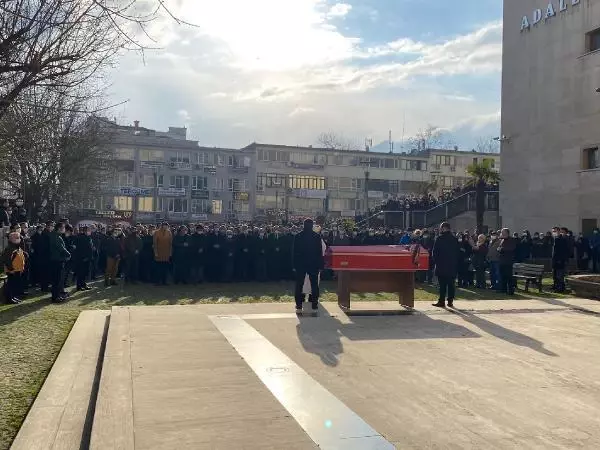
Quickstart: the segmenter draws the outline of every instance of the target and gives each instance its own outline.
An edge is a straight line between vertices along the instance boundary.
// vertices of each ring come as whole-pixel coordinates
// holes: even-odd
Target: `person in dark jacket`
[[[172,257],[173,267],[173,282],[176,284],[182,283],[183,284],[187,284],[189,280],[191,248],[190,241],[190,237],[188,234],[188,230],[186,226],[180,226],[177,233],[173,239],[173,253]]]
[[[451,232],[450,224],[444,221],[440,227],[440,235],[435,241],[432,252],[433,259],[435,263],[435,273],[438,278],[439,286],[439,297],[438,302],[432,305],[439,307],[445,307],[447,297],[447,303],[449,307],[453,307],[453,303],[455,299],[455,284],[458,271],[460,252],[458,240]]]
[[[267,261],[269,246],[269,242],[267,237],[266,230],[260,229],[258,233],[257,239],[255,241],[253,250],[254,260],[254,272],[256,281],[262,282],[267,281],[268,277],[267,270]]]
[[[514,295],[513,268],[513,264],[515,259],[515,255],[517,244],[516,240],[510,236],[510,232],[508,228],[503,228],[501,232],[500,241],[497,249],[499,256],[499,269],[500,275],[499,292],[506,293],[509,295]]]
[[[570,248],[569,241],[567,236],[568,230],[567,228],[562,228],[554,227],[552,232],[554,240],[552,255],[553,281],[553,290],[556,292],[564,292],[566,288],[565,279],[566,269],[570,254]]]
[[[43,239],[42,234],[44,229],[41,225],[37,225],[35,233],[31,237],[30,267],[32,285],[41,284],[42,278],[42,268],[41,264],[42,260],[42,246],[43,248],[42,239]]]
[[[121,231],[119,228],[115,228],[111,233],[104,241],[104,248],[106,256],[105,286],[116,285],[116,276],[118,271],[118,267],[121,259],[121,248],[120,239]]]
[[[433,282],[433,278],[434,264],[432,253],[435,242],[435,238],[434,234],[429,232],[430,231],[424,228],[422,236],[422,245],[429,253],[429,267],[426,273],[426,281],[429,285]]]
[[[205,275],[204,271],[206,262],[206,244],[207,240],[205,235],[203,226],[199,225],[195,227],[195,233],[190,236],[190,244],[191,252],[190,256],[191,272],[191,279],[193,283],[201,283],[204,281]]]
[[[583,234],[584,233],[580,233],[575,243],[575,247],[577,260],[577,266],[579,270],[586,271],[589,269],[589,264],[591,252],[589,241]]]
[[[488,252],[488,246],[485,234],[480,234],[478,237],[476,242],[470,241],[473,249],[472,256],[472,263],[475,270],[476,288],[481,289],[486,289],[485,268],[486,270],[486,260]]]
[[[65,233],[63,237],[67,251],[73,256],[76,250],[75,237],[73,233],[74,230],[72,226],[66,223],[65,228]],[[70,282],[71,274],[74,268],[73,263],[73,258],[65,263],[64,278],[64,286],[69,288]]]
[[[284,243],[279,228],[275,228],[268,238],[267,263],[267,268],[269,279],[273,281],[280,281],[284,276],[284,249],[283,247]]]
[[[38,254],[40,267],[40,286],[42,292],[48,292],[52,276],[52,269],[50,266],[50,233],[53,232],[55,225],[53,221],[48,221],[45,228],[42,233],[40,240],[39,252],[37,249],[36,251]]]
[[[86,225],[80,228],[79,233],[74,238],[74,245],[73,264],[75,272],[76,282],[76,289],[79,291],[83,290],[84,291],[92,289],[86,283],[86,278],[90,272],[90,270],[94,255],[94,250],[91,232]]]
[[[54,226],[54,230],[48,234],[49,246],[49,265],[51,273],[52,293],[52,297],[51,299],[53,303],[59,303],[65,300],[66,296],[64,292],[64,275],[65,263],[70,260],[71,255],[66,248],[62,237],[65,232],[65,224],[59,222]]]
[[[598,269],[600,261],[600,229],[595,228],[592,234],[589,239],[589,241],[591,252],[590,256],[592,261],[592,270],[594,273],[598,273]]]
[[[124,252],[125,274],[125,282],[135,284],[139,277],[140,257],[144,244],[137,229],[133,228],[124,240]]]
[[[295,274],[295,291],[296,313],[302,313],[303,297],[302,291],[306,274],[310,279],[312,297],[311,298],[313,315],[318,311],[319,285],[318,279],[319,273],[324,267],[324,262],[322,242],[320,235],[313,231],[313,221],[310,219],[305,219],[303,226],[303,230],[294,237],[292,252],[292,263]]]

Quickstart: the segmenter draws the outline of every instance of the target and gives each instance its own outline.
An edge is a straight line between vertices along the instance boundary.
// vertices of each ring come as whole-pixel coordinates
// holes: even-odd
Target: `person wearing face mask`
[[[257,281],[262,282],[267,281],[267,254],[269,246],[268,238],[264,229],[259,229],[257,238],[256,238],[253,250],[254,259],[255,277]]]
[[[107,238],[105,242],[106,261],[105,278],[104,284],[106,287],[117,284],[116,279],[121,258],[121,244],[119,238],[121,233],[119,229],[115,228]]]
[[[579,270],[583,271],[587,271],[589,268],[589,263],[591,251],[589,241],[582,233],[579,234],[575,243],[575,248],[577,259],[577,266]]]
[[[204,227],[198,224],[195,228],[195,233],[190,236],[190,240],[191,254],[190,258],[191,268],[191,281],[194,283],[202,283],[204,280],[204,270],[206,259],[206,237],[204,233]]]
[[[532,239],[531,255],[533,259],[537,259],[542,257],[543,249],[542,250],[543,243],[539,233],[535,232]]]
[[[590,258],[592,262],[592,270],[594,273],[598,273],[600,258],[600,231],[598,228],[594,228],[593,232],[589,239],[590,251]]]
[[[451,233],[450,224],[444,221],[440,226],[440,235],[436,240],[432,251],[433,259],[435,266],[435,274],[438,278],[439,286],[439,297],[437,302],[434,306],[443,308],[446,304],[446,298],[448,307],[453,307],[453,303],[455,299],[455,284],[458,271],[458,265],[460,249],[458,241],[455,236]]]
[[[50,279],[52,286],[52,295],[51,299],[53,303],[59,303],[65,300],[66,296],[64,293],[64,272],[65,264],[71,257],[71,255],[66,248],[63,238],[65,231],[65,224],[60,222],[54,226],[54,230],[49,233],[49,248],[50,274]]]
[[[124,246],[125,281],[127,283],[136,284],[139,276],[140,258],[144,244],[137,228],[133,228],[125,239]]]
[[[296,313],[301,315],[303,303],[303,288],[305,276],[309,275],[311,289],[312,312],[314,316],[318,312],[319,288],[318,274],[324,267],[324,261],[322,245],[322,240],[319,234],[313,231],[313,223],[312,219],[305,219],[303,226],[303,231],[297,234],[294,238],[292,253],[293,260],[293,268],[295,272],[295,292]]]
[[[235,259],[235,271],[236,279],[242,281],[249,281],[251,272],[252,256],[253,238],[250,234],[250,232],[247,227],[243,227],[242,231],[235,240],[235,251],[234,255]]]
[[[172,257],[173,265],[173,280],[175,284],[187,284],[189,277],[189,273],[191,254],[190,238],[188,234],[188,230],[186,226],[183,225],[178,228],[177,234],[173,239],[173,253]]]
[[[490,277],[491,285],[491,289],[497,290],[499,287],[500,270],[499,269],[499,258],[498,247],[500,243],[497,232],[493,231],[490,237],[490,242],[488,250],[487,259],[489,266]]]
[[[350,238],[350,245],[353,246],[359,246],[361,243],[361,239],[356,229],[355,229],[353,230],[352,230]]]
[[[426,277],[425,281],[430,285],[433,281],[433,271],[434,265],[432,253],[433,248],[435,241],[434,236],[430,233],[428,229],[422,229],[422,244],[423,248],[427,250],[429,254],[429,260],[430,260],[428,269],[426,273]]]
[[[222,254],[223,262],[222,266],[223,268],[222,281],[228,283],[233,281],[235,273],[235,259],[237,246],[236,245],[236,240],[234,236],[233,230],[228,229],[225,235],[225,239],[222,244]]]
[[[43,258],[42,252],[43,242],[42,244],[43,236],[42,234],[44,229],[42,225],[37,225],[35,233],[31,237],[30,269],[31,273],[31,280],[33,285],[40,284],[44,275],[42,274],[43,264],[42,266]]]
[[[283,259],[284,249],[280,231],[277,226],[268,236],[267,257],[267,266],[268,276],[271,281],[280,281],[283,277]]]
[[[552,235],[554,240],[552,254],[553,282],[553,291],[561,293],[565,292],[566,287],[565,280],[566,270],[570,252],[569,245],[566,235],[569,229],[554,227],[552,231]]]
[[[4,267],[4,271],[7,277],[4,287],[4,299],[6,304],[17,304],[21,302],[19,297],[21,285],[21,278],[25,270],[25,253],[21,247],[21,238],[19,233],[13,232],[8,235],[8,244],[1,256]]]
[[[65,244],[66,249],[73,255],[75,254],[76,246],[75,241],[75,237],[73,234],[74,228],[69,224],[65,224],[65,232],[63,237]],[[73,258],[65,263],[65,268],[64,275],[65,279],[63,283],[65,287],[70,287],[70,277],[74,267],[73,264]]]
[[[90,272],[90,269],[94,253],[94,249],[91,235],[91,231],[86,225],[80,228],[79,233],[74,238],[74,248],[73,259],[76,281],[76,289],[79,291],[84,291],[92,289],[86,284],[86,278]]]
[[[510,236],[510,232],[508,228],[503,228],[501,232],[500,242],[497,248],[499,255],[499,265],[500,279],[499,292],[508,294],[509,295],[514,295],[515,284],[513,278],[513,265],[515,258],[516,244],[517,246],[516,240]]]

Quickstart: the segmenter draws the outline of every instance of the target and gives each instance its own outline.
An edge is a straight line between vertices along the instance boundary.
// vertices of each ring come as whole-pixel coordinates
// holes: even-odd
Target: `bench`
[[[540,292],[542,292],[542,280],[545,269],[543,265],[517,263],[513,265],[513,276],[515,280],[515,288],[519,279],[525,280],[525,292],[528,292],[529,287],[530,283],[537,284]]]

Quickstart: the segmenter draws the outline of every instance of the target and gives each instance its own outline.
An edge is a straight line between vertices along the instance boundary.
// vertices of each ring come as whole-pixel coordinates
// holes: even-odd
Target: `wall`
[[[586,54],[586,33],[600,27],[600,1],[582,0],[575,7],[567,0],[567,12],[559,12],[559,0],[552,0],[557,15],[532,26],[530,30],[520,31],[523,14],[532,20],[532,11],[536,8],[546,9],[549,0],[504,0],[504,9],[502,100],[502,134],[510,139],[502,143],[501,160],[501,212],[505,225],[512,229],[546,230],[555,225],[566,226],[576,231],[580,229],[582,219],[600,217],[600,203],[597,195],[600,190],[600,171],[581,173],[581,149],[600,143],[600,94],[595,92],[600,86],[600,52]]]
[[[454,231],[458,231],[471,230],[476,228],[476,219],[475,212],[471,211],[459,215],[449,220],[448,221]],[[500,218],[497,211],[486,211],[484,214],[484,225],[492,229],[497,229],[501,228]]]

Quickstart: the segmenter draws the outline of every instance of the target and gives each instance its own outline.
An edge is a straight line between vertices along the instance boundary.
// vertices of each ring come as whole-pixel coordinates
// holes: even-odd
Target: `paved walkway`
[[[113,308],[92,434],[91,449],[250,449],[373,448],[430,449],[600,448],[600,303],[586,300],[513,300],[509,301],[457,302],[458,311],[438,310],[424,303],[416,303],[421,312],[411,316],[347,317],[333,304],[326,304],[319,318],[290,315],[291,304],[209,305]],[[389,308],[391,304],[367,304],[372,308]]]

